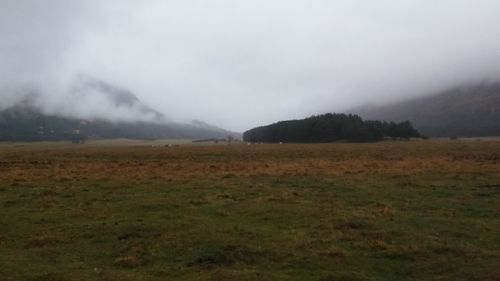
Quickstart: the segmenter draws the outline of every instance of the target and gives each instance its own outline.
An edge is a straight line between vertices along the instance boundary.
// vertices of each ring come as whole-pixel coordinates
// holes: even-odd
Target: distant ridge
[[[471,85],[457,88],[424,97],[408,100],[385,106],[373,106],[356,109],[352,111],[367,119],[372,119],[385,120],[397,122],[405,120],[410,120],[415,127],[423,134],[427,136],[440,137],[473,137],[500,136],[500,83],[481,83],[483,84]]]
[[[190,123],[182,123],[168,122],[164,115],[142,103],[132,92],[124,90],[102,81],[85,79],[79,81],[69,94],[75,102],[85,101],[91,95],[104,102],[111,104],[113,108],[137,117],[137,120],[113,120],[102,118],[82,118],[75,116],[68,116],[67,112],[60,114],[47,112],[41,105],[41,95],[35,92],[28,93],[15,104],[5,109],[0,111],[0,141],[55,141],[81,139],[115,139],[119,138],[140,139],[183,138],[189,139],[212,138],[224,138],[228,136],[239,137],[239,134],[225,130],[201,121],[194,121]]]

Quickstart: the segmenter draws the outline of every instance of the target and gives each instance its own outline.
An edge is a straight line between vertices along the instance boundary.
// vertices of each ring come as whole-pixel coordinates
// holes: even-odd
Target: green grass
[[[0,151],[0,274],[4,280],[316,280],[500,280],[500,169],[498,164],[500,143],[429,142],[365,144],[230,146],[160,148],[140,147],[93,147],[79,146],[56,150],[50,147],[4,148]]]

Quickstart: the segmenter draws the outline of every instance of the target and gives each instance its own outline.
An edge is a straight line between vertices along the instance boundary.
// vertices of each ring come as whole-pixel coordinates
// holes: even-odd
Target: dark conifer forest
[[[332,113],[314,116],[300,120],[281,121],[267,126],[258,127],[245,132],[243,136],[244,140],[250,142],[262,142],[275,143],[279,142],[292,143],[321,143],[342,141],[363,142],[372,142],[381,140],[385,138],[401,138],[405,139],[422,137],[419,133],[408,120],[400,123],[380,121],[364,121],[359,115],[345,114],[333,114]]]

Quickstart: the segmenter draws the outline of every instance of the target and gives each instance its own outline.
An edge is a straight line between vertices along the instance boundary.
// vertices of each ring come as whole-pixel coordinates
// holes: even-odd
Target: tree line
[[[300,120],[291,120],[278,122],[267,126],[258,127],[245,132],[243,136],[244,141],[251,142],[263,142],[276,143],[280,142],[295,143],[320,143],[341,141],[364,142],[372,142],[381,140],[388,137],[393,138],[403,138],[405,139],[422,137],[409,121],[400,122],[400,123],[380,121],[364,121],[360,116],[351,114],[339,114],[329,113],[327,114],[313,116]]]

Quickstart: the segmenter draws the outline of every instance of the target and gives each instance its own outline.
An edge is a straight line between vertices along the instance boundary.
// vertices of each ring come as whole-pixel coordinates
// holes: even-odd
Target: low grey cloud
[[[372,1],[350,0],[329,1],[323,0],[275,0],[235,1],[223,0],[147,1],[5,0],[0,2],[0,85],[3,107],[13,103],[24,89],[36,89],[44,93],[45,108],[50,111],[81,116],[106,116],[117,119],[127,113],[110,109],[100,100],[67,104],[67,97],[78,75],[89,75],[130,90],[146,104],[160,111],[173,120],[184,121],[199,119],[234,130],[242,130],[283,119],[304,117],[312,114],[343,110],[363,104],[384,103],[441,90],[460,84],[499,79],[500,71],[500,2],[489,0],[445,0],[441,1],[391,0]]]

